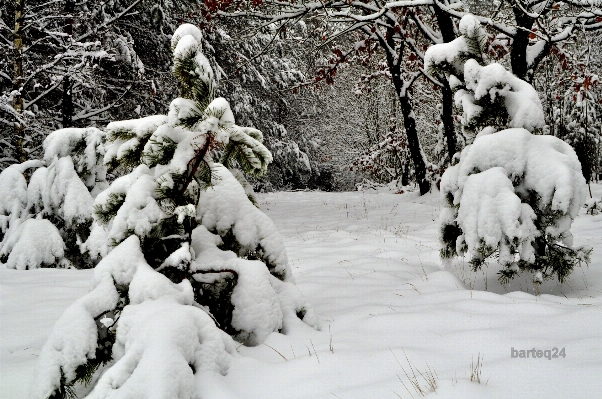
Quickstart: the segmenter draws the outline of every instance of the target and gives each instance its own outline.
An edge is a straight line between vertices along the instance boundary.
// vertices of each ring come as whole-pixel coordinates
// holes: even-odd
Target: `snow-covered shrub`
[[[44,161],[30,161],[7,168],[0,175],[0,206],[1,220],[0,229],[4,236],[0,246],[0,261],[7,262],[8,268],[28,269],[41,267],[72,266],[80,268],[92,267],[93,263],[82,245],[88,238],[91,223],[94,197],[107,186],[106,177],[106,168],[103,164],[103,133],[97,128],[69,128],[55,131],[49,135],[43,143],[44,151]],[[42,231],[49,235],[49,242],[44,244],[33,241],[43,237]],[[29,168],[37,168],[31,175],[28,183],[24,174]],[[40,252],[39,256],[35,256],[29,251]],[[46,255],[39,251],[50,250]],[[38,222],[28,221],[34,217]],[[42,249],[51,242],[52,246]],[[40,223],[44,219],[49,223]],[[52,253],[54,257],[49,257],[48,253]]]
[[[448,259],[468,253],[471,257],[470,263],[476,271],[493,255],[504,268],[499,272],[501,280],[506,281],[522,270],[533,271],[536,283],[555,276],[562,282],[577,263],[588,260],[590,250],[586,248],[572,248],[571,224],[585,200],[586,187],[579,160],[570,145],[555,137],[534,135],[530,132],[543,127],[543,110],[537,94],[531,85],[508,72],[503,66],[495,63],[487,65],[481,55],[484,33],[478,20],[470,14],[461,19],[460,28],[461,36],[452,42],[433,46],[426,53],[426,66],[431,72],[445,75],[456,92],[456,102],[463,112],[462,122],[467,131],[478,133],[472,144],[464,148],[457,163],[446,170],[441,180],[441,195],[445,202],[441,215],[441,258]]]
[[[297,143],[293,141],[289,141],[278,139],[272,139],[270,147],[274,157],[274,161],[279,167],[282,177],[282,182],[290,187],[295,188],[306,187],[310,179],[317,171],[313,169],[306,151],[302,151]],[[283,127],[278,126],[281,130],[285,131]]]
[[[92,383],[89,398],[128,397],[194,398],[198,396],[194,374],[207,370],[226,373],[234,345],[231,336],[244,344],[257,345],[273,332],[285,331],[300,320],[317,328],[318,319],[293,282],[283,242],[274,225],[250,200],[239,180],[226,168],[235,166],[250,174],[263,174],[273,157],[263,144],[260,130],[236,126],[228,101],[222,98],[212,99],[216,83],[212,70],[200,47],[201,31],[187,24],[181,26],[173,35],[175,74],[180,81],[182,97],[173,100],[168,115],[112,123],[107,127],[108,139],[105,161],[124,173],[94,199],[94,222],[89,239],[83,245],[90,253],[103,258],[95,269],[92,291],[68,308],[58,322],[42,351],[32,387],[32,398],[64,397],[81,383]],[[96,370],[105,367],[102,375]]]
[[[556,275],[562,282],[578,261],[586,260],[587,250],[571,248],[572,242],[570,227],[585,200],[586,188],[579,162],[573,150],[569,145],[554,137],[533,135],[524,129],[509,129],[493,134],[480,136],[462,152],[459,163],[451,167],[444,173],[441,186],[441,194],[447,204],[441,215],[442,258],[450,258],[468,252],[471,256],[471,263],[475,269],[480,268],[488,257],[495,255],[504,268],[499,274],[504,278],[511,278],[520,270],[529,270],[535,272],[536,280],[542,280]]]

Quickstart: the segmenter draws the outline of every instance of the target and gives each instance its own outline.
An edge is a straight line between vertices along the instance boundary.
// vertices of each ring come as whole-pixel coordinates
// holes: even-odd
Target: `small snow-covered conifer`
[[[74,266],[78,268],[88,268],[94,265],[83,244],[88,238],[91,224],[94,197],[107,186],[106,177],[106,168],[103,164],[102,151],[103,134],[98,128],[66,128],[51,133],[44,142],[44,159],[39,161],[28,161],[21,164],[11,165],[0,174],[0,262],[5,263],[8,268],[19,269],[32,269],[42,267],[61,267]],[[27,172],[31,173],[28,182],[25,176]],[[49,239],[38,240],[45,237]]]
[[[478,20],[473,15],[466,15],[460,22],[460,37],[449,43],[435,45],[428,49],[425,56],[425,67],[432,73],[447,78],[455,92],[456,105],[463,111],[462,120],[465,132],[473,133],[474,143],[465,147],[455,165],[447,169],[441,180],[441,195],[445,202],[441,215],[441,255],[443,259],[449,259],[466,253],[470,254],[472,267],[477,271],[490,257],[496,257],[502,268],[499,272],[501,281],[507,281],[521,270],[532,271],[536,283],[555,276],[562,282],[579,262],[588,260],[590,248],[572,248],[571,225],[585,200],[586,186],[579,160],[570,145],[555,137],[531,134],[544,127],[544,113],[537,93],[530,84],[518,78],[498,63],[487,63],[483,53],[485,33]]]
[[[59,320],[42,350],[32,384],[31,397],[43,399],[87,393],[87,398],[113,398],[150,397],[171,399],[198,397],[198,373],[205,370],[226,374],[234,349],[232,338],[249,345],[259,344],[272,332],[286,332],[298,322],[317,327],[319,321],[294,284],[282,240],[272,221],[253,204],[239,181],[245,179],[239,172],[231,173],[228,167],[237,167],[248,173],[262,174],[273,158],[263,144],[261,131],[236,125],[228,101],[214,97],[216,83],[212,67],[202,51],[203,39],[201,31],[191,24],[179,26],[173,36],[174,72],[179,81],[182,96],[172,101],[169,114],[111,123],[106,127],[107,141],[104,162],[121,175],[94,198],[94,220],[90,237],[83,245],[91,255],[102,258],[94,270],[93,289],[68,308]]]

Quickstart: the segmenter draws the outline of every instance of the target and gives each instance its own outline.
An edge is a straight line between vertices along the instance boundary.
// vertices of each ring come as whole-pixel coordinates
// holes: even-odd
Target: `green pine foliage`
[[[206,66],[199,64],[196,58],[197,54],[196,50],[191,49],[182,56],[175,59],[173,71],[179,82],[180,95],[184,98],[192,99],[198,103],[200,110],[206,109],[210,102],[215,96],[216,85],[214,79],[199,79],[198,74],[199,68],[202,73],[213,73],[210,71],[206,70]]]

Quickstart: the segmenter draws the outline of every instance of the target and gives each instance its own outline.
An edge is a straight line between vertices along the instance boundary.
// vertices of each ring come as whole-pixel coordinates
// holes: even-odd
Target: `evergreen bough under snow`
[[[228,169],[235,167],[252,174],[263,174],[273,157],[263,145],[261,131],[236,125],[228,102],[222,98],[212,99],[216,84],[211,66],[202,52],[202,33],[193,25],[182,25],[173,35],[174,72],[180,83],[181,97],[172,101],[168,115],[110,123],[106,130],[107,141],[104,162],[121,175],[93,199],[94,220],[89,238],[82,245],[92,257],[102,258],[94,271],[92,290],[69,307],[57,322],[41,353],[32,384],[31,398],[56,398],[84,394],[89,398],[195,398],[202,371],[226,373],[235,348],[233,338],[245,344],[257,345],[273,332],[285,332],[301,321],[317,328],[318,320],[294,284],[282,240],[271,220],[254,206],[239,180],[244,181],[242,174]]]
[[[435,45],[426,51],[425,68],[440,78],[447,78],[455,91],[456,105],[463,110],[462,122],[466,132],[478,133],[471,144],[464,148],[456,164],[447,169],[441,179],[441,194],[446,204],[441,213],[441,256],[445,261],[468,253],[474,270],[481,268],[487,260],[494,257],[503,268],[499,271],[500,280],[506,282],[523,270],[532,272],[536,283],[555,276],[561,283],[578,263],[589,260],[590,248],[572,248],[571,225],[586,199],[586,187],[579,160],[571,146],[556,137],[532,134],[543,127],[543,110],[536,92],[531,85],[515,76],[498,63],[487,64],[483,54],[485,33],[478,20],[472,15],[466,15],[460,22],[460,37],[449,43]]]
[[[13,269],[32,269],[42,267],[69,267],[88,268],[93,267],[94,263],[86,249],[84,243],[88,238],[92,221],[93,202],[96,195],[107,187],[106,168],[103,163],[103,132],[94,127],[82,129],[70,128],[54,131],[44,140],[44,159],[9,166],[0,175],[0,262]],[[29,175],[28,182],[25,175]]]

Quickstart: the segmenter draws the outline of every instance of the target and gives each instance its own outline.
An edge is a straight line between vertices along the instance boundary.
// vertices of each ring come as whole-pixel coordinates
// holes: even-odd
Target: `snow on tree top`
[[[425,53],[424,62],[425,69],[431,73],[440,66],[453,68],[451,72],[460,76],[463,74],[463,64],[467,57],[480,57],[486,38],[485,32],[477,18],[471,14],[467,14],[462,19],[459,26],[461,36],[448,43],[442,43],[429,47]]]
[[[180,40],[186,36],[190,36],[198,43],[202,43],[203,35],[199,28],[191,24],[181,24],[176,30],[173,35],[171,40],[171,44],[172,48],[176,48]]]
[[[482,67],[475,59],[468,59],[464,66],[464,75],[466,83],[466,87],[474,92],[474,96],[477,101],[488,95],[493,103],[497,96],[502,97],[510,119],[508,123],[509,127],[518,128],[524,128],[530,131],[544,126],[545,122],[543,108],[536,90],[528,83],[518,78],[499,64],[495,63]]]
[[[460,21],[459,28],[460,34],[466,36],[474,36],[478,34],[477,32],[481,29],[481,24],[477,17],[471,14],[466,14],[468,15],[463,16]]]

